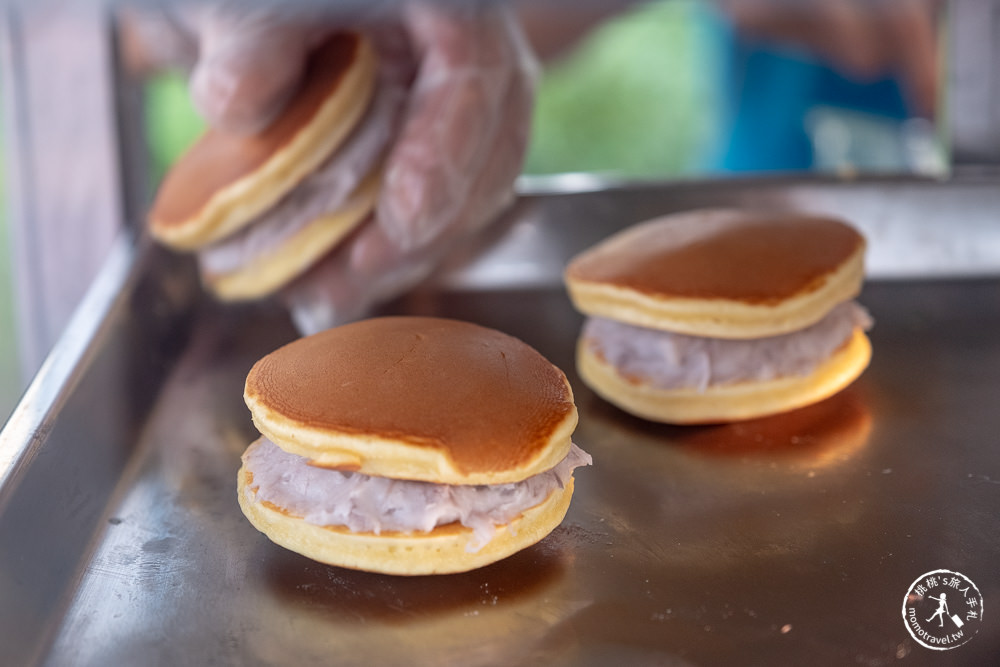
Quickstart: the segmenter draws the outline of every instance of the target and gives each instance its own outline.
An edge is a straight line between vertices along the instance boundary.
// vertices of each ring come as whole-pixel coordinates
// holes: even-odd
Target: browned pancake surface
[[[445,451],[457,468],[467,473],[514,469],[534,459],[550,445],[549,439],[575,410],[572,395],[563,373],[527,344],[500,332],[460,321],[417,317],[390,317],[367,320],[332,329],[292,343],[264,357],[250,371],[246,385],[247,396],[304,427],[351,435],[370,435]]]
[[[567,275],[570,279],[595,283],[603,283],[656,297],[733,300],[753,304],[772,304],[818,288],[826,277],[842,265],[864,245],[863,237],[851,227],[835,219],[789,214],[744,213],[739,216],[706,224],[700,216],[685,216],[652,221],[626,231],[580,256],[569,265]]]
[[[290,142],[302,128],[308,125],[324,102],[338,87],[357,56],[361,39],[356,33],[336,33],[320,46],[310,58],[301,88],[277,120],[259,134],[247,136],[226,133],[210,128],[199,139],[175,164],[165,177],[151,210],[151,218],[160,225],[169,226],[182,224],[198,213],[216,193],[258,169],[273,155]]]

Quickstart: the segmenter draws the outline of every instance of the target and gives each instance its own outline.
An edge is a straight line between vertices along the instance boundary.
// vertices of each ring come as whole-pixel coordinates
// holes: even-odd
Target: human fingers
[[[469,198],[458,216],[468,224],[451,226],[442,230],[431,244],[405,249],[389,237],[382,226],[370,221],[365,224],[345,243],[315,268],[284,291],[284,299],[301,334],[308,335],[361,317],[374,305],[403,293],[425,279],[463,238],[479,230],[485,222],[491,219],[511,200],[511,189],[504,186],[518,173],[520,166],[516,144],[527,141],[527,135],[498,135],[490,152],[503,157],[492,162],[474,181]],[[513,92],[507,97],[507,107],[524,104],[529,94]],[[504,142],[513,143],[514,147],[497,145]]]
[[[478,231],[495,218],[514,197],[513,184],[521,169],[523,155],[529,139],[529,126],[518,119],[530,113],[533,96],[533,81],[523,77],[512,77],[502,95],[503,105],[500,110],[501,124],[485,151],[490,156],[478,173],[469,175],[469,195],[455,217],[456,223],[443,229],[434,240],[434,245],[447,246],[456,238]],[[382,225],[374,225],[360,233],[352,242],[350,261],[351,270],[360,275],[373,277],[402,262],[409,261],[421,248],[406,248],[396,243]]]
[[[369,221],[362,227],[351,241],[338,248],[320,263],[283,290],[281,297],[289,309],[297,329],[304,336],[361,318],[376,304],[398,295],[424,279],[433,269],[437,259],[447,250],[444,244],[434,245],[404,253],[390,241],[371,241],[385,233],[381,228]],[[370,246],[385,251],[380,271],[360,272],[352,266],[351,257],[361,238],[367,239]]]
[[[937,20],[936,4],[930,0],[898,0],[892,3],[882,2],[885,48],[893,59],[892,68],[899,74],[908,95],[919,112],[927,116],[933,115],[937,96],[938,81]]]
[[[259,131],[273,120],[300,81],[309,51],[329,32],[328,23],[303,14],[291,14],[278,8],[242,7],[226,4],[196,8],[187,17],[198,37],[199,55],[189,83],[192,100],[209,125],[229,131],[247,134]]]
[[[506,6],[487,5],[459,8],[425,4],[409,5],[407,17],[421,65],[412,92],[407,118],[399,140],[389,157],[377,218],[389,237],[404,249],[423,246],[437,238],[443,229],[458,224],[477,175],[493,157],[488,153],[496,135],[513,120],[527,127],[530,122],[530,108],[517,119],[503,118],[504,96],[513,78],[529,79],[533,76],[522,37]]]

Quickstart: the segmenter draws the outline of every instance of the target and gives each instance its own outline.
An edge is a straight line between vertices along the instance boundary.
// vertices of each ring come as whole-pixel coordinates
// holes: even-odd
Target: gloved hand
[[[864,80],[895,73],[901,77],[918,111],[928,115],[933,114],[937,84],[936,18],[937,1],[933,0],[720,0],[720,5],[740,31],[767,39],[794,43],[812,50],[849,75]]]
[[[399,294],[423,279],[459,239],[482,229],[510,202],[527,143],[536,75],[535,61],[510,8],[500,3],[441,4],[414,2],[397,7],[391,15],[346,16],[279,13],[274,10],[238,9],[227,5],[191,10],[181,21],[200,47],[190,80],[191,97],[210,125],[236,132],[254,132],[271,121],[294,91],[310,49],[336,28],[358,28],[373,38],[380,61],[380,81],[405,86],[403,120],[386,157],[382,187],[373,218],[315,268],[286,289],[283,295],[302,333],[309,333],[358,317],[371,305]],[[350,172],[372,162],[369,155],[352,160],[334,160],[327,168]]]
[[[410,55],[418,65],[400,137],[388,156],[382,192],[376,208],[374,224],[364,226],[353,239],[285,292],[297,325],[304,332],[313,332],[359,316],[368,306],[399,294],[423,279],[437,265],[458,240],[483,228],[510,202],[528,140],[536,70],[530,51],[507,6],[492,4],[468,7],[413,4],[404,10],[402,27],[412,46]]]

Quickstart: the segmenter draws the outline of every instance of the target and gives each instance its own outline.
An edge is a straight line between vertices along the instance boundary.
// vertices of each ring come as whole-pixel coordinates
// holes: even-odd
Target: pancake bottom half
[[[238,474],[238,498],[241,509],[253,525],[275,543],[319,562],[354,569],[396,575],[423,575],[456,573],[475,569],[503,559],[540,541],[561,523],[568,509],[575,484],[571,478],[563,488],[553,491],[542,503],[530,508],[508,524],[498,527],[492,539],[477,552],[467,552],[466,546],[474,537],[472,529],[456,523],[440,526],[428,533],[416,532],[355,533],[344,527],[312,524],[271,504],[257,500],[250,473],[242,466]]]
[[[863,330],[856,329],[851,339],[809,375],[783,377],[765,381],[735,383],[709,387],[703,391],[695,389],[663,389],[625,377],[593,350],[583,337],[579,340],[577,350],[577,367],[583,381],[600,396],[629,413],[650,420],[673,424],[692,424],[734,421],[776,414],[817,402],[831,396],[847,386],[862,373],[870,361],[871,345]]]
[[[203,273],[203,282],[219,298],[225,301],[250,300],[265,297],[286,285],[310,268],[336,246],[364,221],[375,205],[381,181],[380,172],[376,171],[365,179],[340,209],[318,217],[291,237],[282,242],[271,252],[248,263],[242,268],[223,274]]]
[[[860,291],[864,272],[864,248],[862,247],[826,278],[818,288],[786,298],[777,303],[752,303],[723,298],[688,298],[651,294],[610,284],[588,282],[568,277],[567,288],[577,310],[588,315],[602,317],[638,326],[664,330],[690,335],[730,339],[752,339],[799,331],[822,319],[834,305],[855,298]]]

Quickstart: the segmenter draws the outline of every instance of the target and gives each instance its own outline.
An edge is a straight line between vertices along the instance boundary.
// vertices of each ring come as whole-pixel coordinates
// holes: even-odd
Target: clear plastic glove
[[[466,7],[411,4],[404,11],[402,26],[418,66],[400,136],[388,155],[383,186],[372,224],[362,227],[354,237],[285,292],[298,328],[307,334],[362,315],[369,306],[402,293],[426,277],[458,240],[483,228],[513,199],[513,182],[519,172],[527,143],[537,66],[515,21],[506,6],[491,4]]]
[[[482,229],[510,202],[527,144],[537,66],[510,8],[501,3],[452,3],[412,2],[366,16],[298,15],[224,5],[190,10],[177,22],[190,32],[200,51],[189,82],[194,103],[212,126],[235,132],[254,132],[272,121],[297,86],[309,51],[334,29],[357,28],[372,37],[379,55],[382,80],[403,81],[406,88],[402,123],[387,152],[380,194],[373,217],[315,268],[286,289],[283,295],[304,334],[360,317],[371,305],[400,294],[424,278],[459,239]],[[358,172],[370,159],[359,159],[331,168]],[[364,174],[350,173],[347,180],[358,180]]]
[[[252,133],[260,130],[276,117],[299,83],[309,53],[329,31],[323,22],[319,22],[306,15],[292,16],[275,8],[242,8],[229,3],[192,8],[186,16],[187,22],[196,33],[199,47],[199,57],[190,77],[189,86],[193,103],[210,125],[242,133]]]

